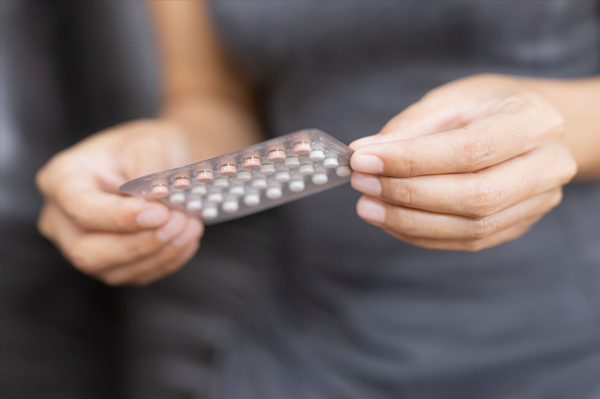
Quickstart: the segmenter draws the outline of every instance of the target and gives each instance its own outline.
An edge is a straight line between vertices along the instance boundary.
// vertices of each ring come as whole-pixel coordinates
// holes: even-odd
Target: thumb
[[[387,122],[385,126],[377,134],[359,139],[351,143],[350,147],[356,150],[364,145],[401,140],[406,140],[437,133],[457,128],[467,123],[463,115],[468,105],[466,101],[459,101],[445,93],[438,93],[434,91],[426,95],[420,100],[410,106]]]

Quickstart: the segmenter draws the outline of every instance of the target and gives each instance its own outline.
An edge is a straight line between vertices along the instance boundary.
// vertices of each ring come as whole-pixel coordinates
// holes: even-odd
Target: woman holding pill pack
[[[38,227],[79,270],[111,285],[145,285],[168,276],[193,259],[192,264],[162,282],[145,288],[134,302],[142,311],[163,297],[173,301],[173,308],[199,305],[171,294],[195,285],[192,268],[212,268],[239,254],[254,254],[236,262],[261,263],[265,280],[241,313],[234,317],[235,334],[221,346],[212,393],[221,398],[595,398],[600,390],[600,2],[248,2],[149,2],[163,67],[163,112],[159,119],[135,121],[103,131],[56,155],[38,174],[37,183],[46,200]],[[354,147],[352,185],[336,189],[242,220],[209,228],[202,249],[197,248],[205,229],[200,221],[159,204],[117,194],[118,186],[131,179],[243,148],[269,137],[308,127],[320,128]],[[139,345],[139,359],[153,358],[157,366],[140,368],[134,397],[194,397],[204,388],[192,382],[194,365],[182,366],[189,377],[169,379],[162,370],[194,343],[173,342],[159,332],[174,328],[170,317],[147,321],[138,329],[156,340]],[[270,231],[270,239],[253,241],[252,230]]]

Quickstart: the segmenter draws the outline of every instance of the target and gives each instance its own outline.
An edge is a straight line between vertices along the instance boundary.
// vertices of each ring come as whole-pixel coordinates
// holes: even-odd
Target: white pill
[[[220,178],[215,179],[213,183],[213,187],[221,189],[225,188],[229,186],[229,183],[228,178],[224,177],[220,177]]]
[[[349,166],[345,165],[343,165],[338,167],[337,166],[336,172],[337,176],[342,177],[346,177],[350,175],[351,174],[351,170]]]
[[[305,186],[304,181],[300,180],[292,180],[289,184],[288,186],[291,191],[294,192],[300,192],[304,190],[305,188]]]
[[[275,178],[278,182],[286,182],[290,180],[290,173],[287,171],[281,171],[276,173]]]
[[[271,174],[275,172],[275,165],[271,163],[266,163],[260,166],[260,172],[266,175],[267,175]]]
[[[266,179],[262,178],[258,178],[252,181],[252,187],[256,188],[257,189],[264,189],[267,187],[267,183]]]
[[[218,191],[213,191],[215,192],[210,192],[207,197],[207,200],[210,202],[215,203],[219,203],[223,201],[223,196],[222,192]]]
[[[169,199],[171,203],[176,204],[184,203],[186,198],[184,193],[182,192],[178,192],[171,194],[171,195]]]
[[[326,168],[334,168],[338,166],[339,164],[338,159],[334,157],[329,157],[325,159],[324,158],[323,165]]]
[[[204,209],[202,213],[203,218],[208,220],[212,219],[215,219],[218,215],[218,211],[216,207],[214,206],[209,206],[205,208]]]
[[[328,179],[327,174],[322,172],[318,172],[320,173],[315,173],[312,177],[312,182],[317,185],[322,185],[326,183],[327,183]]]
[[[269,187],[266,192],[266,195],[268,198],[273,200],[281,198],[282,194],[282,191],[280,187]]]
[[[299,167],[299,173],[305,175],[309,175],[313,173],[314,173],[314,166],[311,164],[304,164]]]
[[[248,206],[257,206],[260,202],[260,197],[258,194],[254,193],[249,193],[251,194],[247,194],[244,198],[244,203]]]
[[[202,201],[198,198],[194,198],[196,199],[192,199],[188,200],[186,207],[187,207],[187,210],[192,212],[200,210],[202,207]]]
[[[285,159],[284,165],[289,168],[294,168],[299,166],[300,165],[300,161],[298,157],[294,156],[292,156]]]
[[[324,159],[324,152],[321,150],[312,150],[309,154],[309,159],[313,161],[314,162],[320,161]]]
[[[239,207],[237,200],[233,199],[229,199],[223,203],[222,207],[224,211],[228,213],[232,213],[238,211]]]
[[[242,196],[245,194],[245,189],[243,185],[239,184],[240,185],[233,185],[229,190],[229,194],[230,194],[237,197]]]
[[[201,195],[205,195],[207,192],[206,184],[202,183],[201,183],[194,185],[191,190],[191,193],[194,194]]]
[[[250,171],[246,170],[241,170],[243,171],[238,172],[236,178],[240,181],[247,181],[251,180],[252,176]]]

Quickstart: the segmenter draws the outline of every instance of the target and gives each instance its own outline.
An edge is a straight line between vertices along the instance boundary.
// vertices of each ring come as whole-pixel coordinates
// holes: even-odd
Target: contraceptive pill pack
[[[262,211],[348,182],[351,174],[350,160],[353,150],[324,132],[314,129],[308,129],[271,139],[244,149],[192,164],[144,176],[126,183],[119,188],[122,192],[135,196],[159,201],[169,207],[201,218],[206,225],[219,223]]]

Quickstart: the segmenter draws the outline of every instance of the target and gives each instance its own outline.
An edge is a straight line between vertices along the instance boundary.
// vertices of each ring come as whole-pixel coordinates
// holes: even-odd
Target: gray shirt
[[[279,233],[270,242],[271,276],[248,309],[234,344],[228,348],[218,395],[228,398],[592,398],[600,395],[600,184],[570,184],[563,203],[518,240],[476,253],[433,251],[410,246],[357,218],[354,207],[359,195],[347,185],[282,207],[270,216]],[[261,94],[267,133],[275,136],[308,127],[318,127],[346,142],[375,133],[390,119],[434,87],[462,77],[485,72],[563,78],[590,76],[600,73],[600,15],[597,2],[554,1],[500,2],[416,2],[297,1],[293,2],[212,2],[212,13],[224,45]]]

